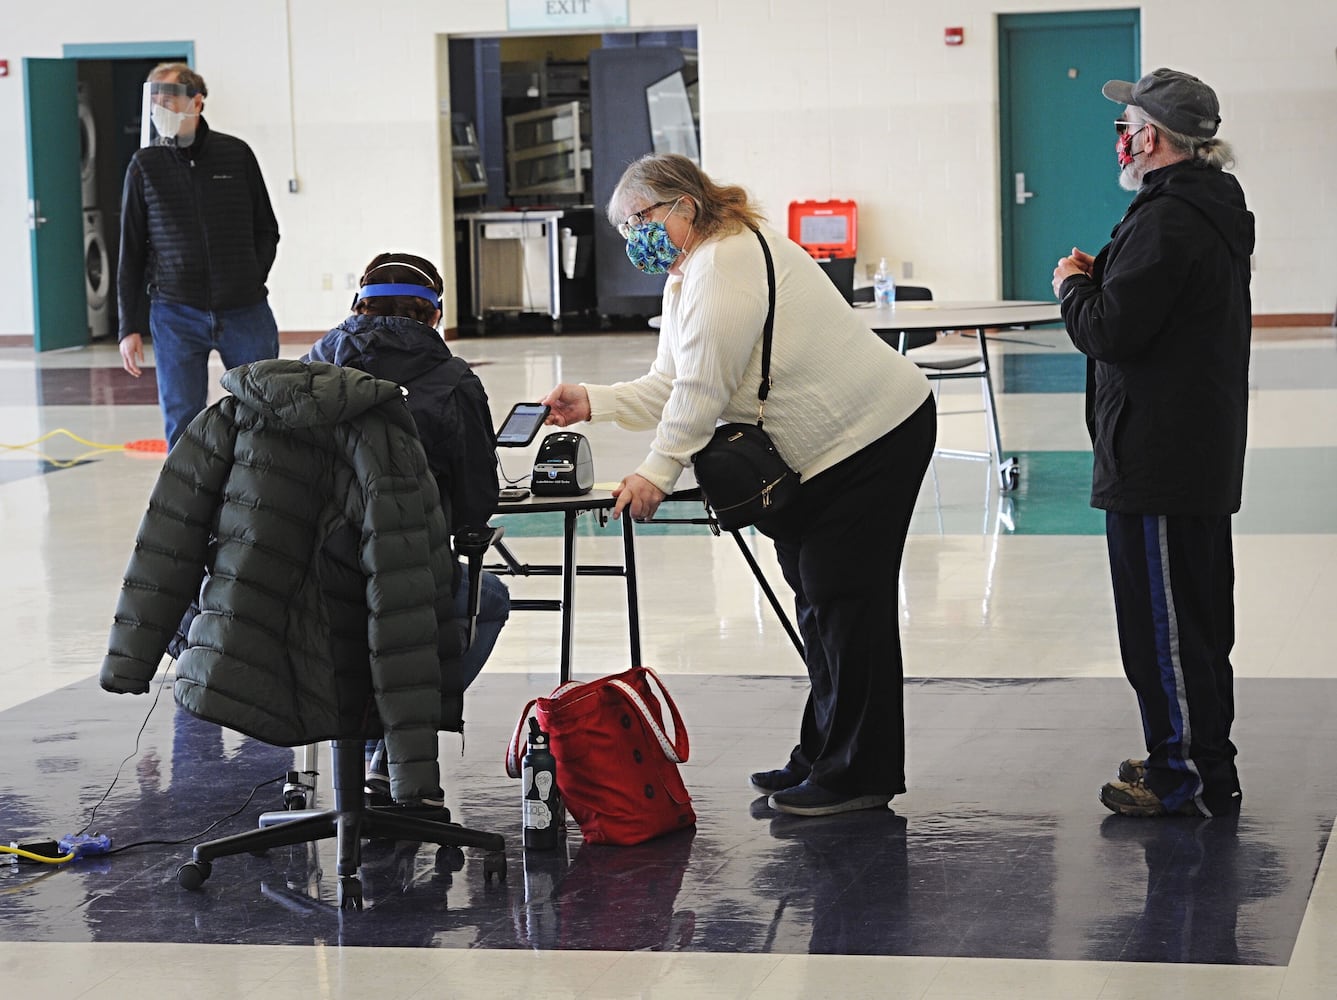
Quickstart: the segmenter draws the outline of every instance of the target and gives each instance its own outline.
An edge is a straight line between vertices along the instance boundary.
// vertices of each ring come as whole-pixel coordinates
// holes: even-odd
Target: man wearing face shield
[[[202,113],[208,90],[202,77],[182,62],[156,66],[145,84],[154,141],[133,156],[124,182],[118,279],[120,352],[126,372],[138,378],[142,373],[144,334],[152,335],[159,395],[168,444],[172,446],[207,402],[209,354],[217,350],[227,368],[278,356],[278,328],[267,301],[266,281],[276,253],[279,231],[259,166],[249,146],[238,138],[211,130]]]
[[[1053,271],[1053,285],[1071,341],[1087,358],[1087,421],[1095,452],[1091,505],[1104,511],[1121,658],[1141,711],[1146,751],[1117,765],[1117,779],[1102,785],[1099,800],[1114,813],[1129,816],[1230,816],[1239,810],[1241,795],[1231,731],[1235,713],[1230,655],[1234,640],[1232,516],[1241,506],[1246,432],[1251,325],[1250,260],[1254,245],[1254,222],[1239,184],[1226,169],[1234,159],[1229,145],[1216,136],[1221,121],[1217,96],[1205,82],[1184,72],[1161,68],[1133,82],[1109,81],[1101,93],[1119,106],[1115,147],[1121,186],[1137,193],[1106,246],[1094,257],[1075,248]]]

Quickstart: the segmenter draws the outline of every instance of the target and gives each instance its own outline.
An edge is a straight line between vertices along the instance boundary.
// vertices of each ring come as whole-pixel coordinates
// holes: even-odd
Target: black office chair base
[[[337,840],[338,907],[360,911],[364,903],[359,875],[362,839],[402,840],[484,850],[484,880],[488,885],[496,874],[500,883],[506,880],[505,842],[502,836],[405,813],[397,808],[366,807],[363,786],[363,739],[332,741],[334,808],[322,811],[310,810],[265,815],[261,828],[199,844],[193,849],[192,859],[178,870],[178,885],[187,890],[198,890],[210,876],[214,859],[244,853],[262,854],[270,849],[332,838]]]

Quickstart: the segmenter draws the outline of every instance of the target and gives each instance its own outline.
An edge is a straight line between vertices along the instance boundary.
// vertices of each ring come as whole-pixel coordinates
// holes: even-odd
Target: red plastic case
[[[857,243],[857,204],[851,200],[830,200],[824,201],[806,200],[789,203],[789,238],[800,245],[815,259],[856,257]]]

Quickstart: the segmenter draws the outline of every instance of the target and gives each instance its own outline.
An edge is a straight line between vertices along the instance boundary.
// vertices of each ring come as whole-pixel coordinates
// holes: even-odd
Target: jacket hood
[[[1255,242],[1254,215],[1246,209],[1243,191],[1234,175],[1190,161],[1184,161],[1149,172],[1145,177],[1143,187],[1130,207],[1129,215],[1144,201],[1161,196],[1173,197],[1194,207],[1222,237],[1233,255],[1246,258],[1253,253]]]
[[[366,363],[374,361],[378,376],[405,385],[420,379],[433,368],[450,360],[453,356],[440,335],[435,329],[410,318],[363,315],[354,314],[328,333],[314,345],[307,356],[309,360],[356,367],[366,367]]]
[[[225,372],[221,380],[221,385],[249,408],[288,427],[319,427],[344,423],[386,402],[402,399],[401,389],[395,383],[376,378],[356,369],[318,362],[309,363],[287,359],[276,359],[243,365]]]

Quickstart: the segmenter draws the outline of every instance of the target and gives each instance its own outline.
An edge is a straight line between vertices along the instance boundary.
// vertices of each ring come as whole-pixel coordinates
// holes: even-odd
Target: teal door
[[[77,89],[77,64],[71,59],[23,59],[29,188],[29,217],[33,285],[34,347],[40,352],[89,344],[86,280],[84,273],[84,233],[80,169],[81,155]]]
[[[1056,262],[1074,246],[1093,254],[1103,247],[1132,197],[1119,187],[1113,123],[1122,107],[1102,97],[1101,87],[1109,79],[1137,80],[1139,73],[1139,13],[1133,10],[999,16],[1001,210],[1004,298],[1052,301],[1051,275]]]

